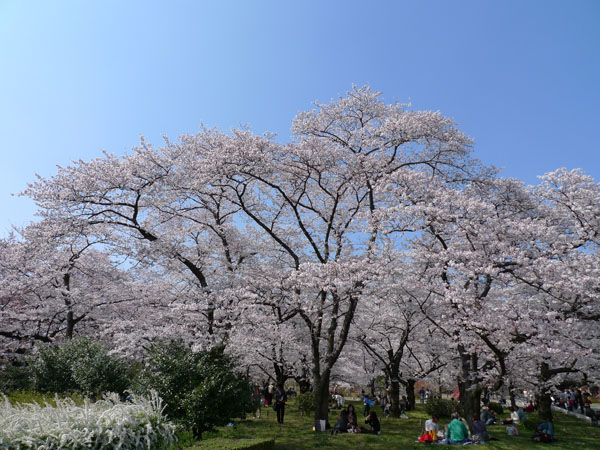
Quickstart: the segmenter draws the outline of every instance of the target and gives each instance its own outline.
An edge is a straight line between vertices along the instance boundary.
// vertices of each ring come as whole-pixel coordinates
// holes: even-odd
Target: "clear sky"
[[[201,123],[225,129],[247,122],[255,132],[272,131],[286,141],[293,116],[316,100],[325,102],[344,94],[354,83],[382,91],[386,102],[411,102],[414,108],[438,110],[455,119],[460,128],[476,140],[475,155],[485,162],[504,168],[503,174],[536,184],[536,175],[561,167],[582,168],[600,182],[600,0],[438,1],[428,0],[398,1],[257,1],[161,1],[40,1],[0,0],[0,236],[7,234],[12,223],[21,227],[33,219],[35,207],[29,199],[12,197],[38,174],[49,176],[72,160],[98,157],[102,150],[122,154],[138,143],[141,135],[158,145],[164,133],[174,140],[179,134],[196,132]]]

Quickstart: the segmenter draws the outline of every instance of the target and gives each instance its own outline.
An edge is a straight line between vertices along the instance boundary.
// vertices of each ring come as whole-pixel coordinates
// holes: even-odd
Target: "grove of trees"
[[[458,388],[466,418],[478,410],[483,389],[524,389],[535,392],[542,418],[551,419],[550,392],[567,377],[597,381],[600,355],[600,185],[580,170],[562,169],[543,175],[537,187],[505,177],[471,156],[473,143],[451,120],[436,112],[411,110],[408,105],[382,103],[379,94],[364,86],[339,99],[299,114],[292,123],[292,140],[282,144],[271,134],[257,135],[244,128],[225,133],[211,128],[156,148],[144,141],[127,156],[108,155],[62,167],[50,179],[39,178],[22,193],[36,201],[40,220],[0,241],[0,350],[6,362],[39,346],[87,335],[101,340],[116,353],[137,357],[159,339],[177,338],[195,349],[225,348],[255,379],[296,380],[303,390],[313,389],[315,418],[327,419],[328,389],[334,379],[363,385],[383,374],[391,385],[393,415],[399,415],[400,384],[410,391],[416,380],[430,378]]]

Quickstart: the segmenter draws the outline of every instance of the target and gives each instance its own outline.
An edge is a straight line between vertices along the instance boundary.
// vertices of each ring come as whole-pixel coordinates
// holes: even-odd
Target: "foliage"
[[[22,365],[6,364],[0,371],[0,392],[10,392],[29,389],[31,384],[30,370],[29,367]]]
[[[126,367],[120,359],[109,355],[107,350],[101,344],[94,342],[87,338],[79,338],[68,341],[61,346],[51,346],[40,349],[40,353],[32,365],[32,372],[33,386],[37,391],[61,393],[72,391],[79,391],[85,393],[98,395],[104,392],[112,392],[123,393],[129,384]]]
[[[296,404],[299,411],[303,414],[309,414],[314,408],[314,394],[311,392],[308,392],[301,394],[296,397]]]
[[[136,383],[135,389],[144,392],[152,389],[157,391],[166,402],[165,412],[170,417],[179,421],[191,429],[196,437],[201,437],[202,433],[229,422],[234,418],[240,418],[255,410],[255,402],[251,397],[252,385],[235,371],[234,361],[224,353],[221,346],[206,351],[194,352],[181,341],[170,341],[153,344],[149,351],[146,368],[142,371]]]
[[[211,439],[199,445],[194,446],[190,450],[235,450],[273,450],[276,442],[272,439],[243,439],[239,440],[223,439],[216,438],[218,439]]]
[[[456,399],[430,398],[426,405],[426,410],[429,415],[435,415],[439,417],[449,417],[454,412],[458,412],[463,415],[462,406]]]
[[[492,410],[494,413],[498,414],[502,414],[503,412],[503,408],[501,404],[497,402],[493,402],[489,401],[487,405],[491,411]]]
[[[162,404],[160,398],[153,392],[150,398],[135,397],[129,402],[121,402],[117,394],[109,394],[102,400],[93,403],[86,399],[83,405],[79,406],[69,399],[55,399],[56,406],[34,404],[13,406],[5,396],[0,413],[0,448],[8,450],[19,449],[35,449],[40,450],[94,448],[110,449],[167,448],[174,442],[174,426],[166,421],[162,413]]]

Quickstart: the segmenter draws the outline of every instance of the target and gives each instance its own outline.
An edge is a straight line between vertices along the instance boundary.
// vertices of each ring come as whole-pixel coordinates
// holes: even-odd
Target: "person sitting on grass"
[[[430,420],[429,418],[425,423],[425,433],[428,433],[431,437],[434,442],[438,440],[439,428],[439,424],[438,426],[439,419],[437,415],[432,415]]]
[[[465,424],[460,420],[460,414],[457,412],[453,412],[451,416],[452,420],[448,426],[448,435],[447,439],[449,445],[458,445],[470,442],[469,437],[469,431]]]
[[[472,416],[473,434],[473,440],[483,443],[489,441],[490,439],[489,435],[486,428],[486,424],[478,418],[477,414],[473,412]]]
[[[342,410],[339,415],[337,421],[335,425],[331,430],[330,434],[342,433],[346,433],[348,428],[348,411],[344,410]]]
[[[404,415],[408,408],[408,401],[406,397],[407,396],[402,396],[402,397],[399,402],[400,413],[402,417],[403,414]]]
[[[519,423],[523,423],[527,420],[527,416],[524,410],[520,407],[516,410],[518,416],[519,422]]]
[[[547,422],[538,425],[532,437],[532,441],[537,442],[543,442],[548,443],[554,441],[553,429],[553,425],[551,422]]]
[[[481,411],[480,415],[480,419],[486,426],[494,424],[496,420],[494,413],[490,410],[488,406],[484,406]]]
[[[375,411],[371,411],[365,420],[366,424],[370,425],[371,429],[367,429],[364,427],[359,427],[357,431],[360,433],[381,434],[381,427],[379,419],[378,419]]]
[[[358,425],[357,421],[357,417],[354,406],[355,405],[349,404],[346,410],[348,415],[347,426],[349,432],[355,432]]]
[[[519,423],[519,417],[516,409],[512,407],[509,408],[510,414],[506,419],[504,419],[502,423],[505,425],[510,425],[514,424]]]
[[[531,401],[529,403],[524,409],[525,412],[530,412],[528,413],[534,412],[535,408],[535,407]]]

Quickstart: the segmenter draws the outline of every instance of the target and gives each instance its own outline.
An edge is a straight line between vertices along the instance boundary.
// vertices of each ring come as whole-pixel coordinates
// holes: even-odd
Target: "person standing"
[[[366,417],[369,415],[371,406],[374,405],[374,402],[369,399],[368,395],[365,395],[363,399],[364,407],[363,412],[363,416]]]
[[[251,397],[254,402],[257,409],[255,410],[254,417],[260,419],[261,417],[261,405],[263,400],[261,392],[260,387],[257,385],[252,393]]]
[[[282,384],[278,384],[274,392],[274,402],[275,408],[277,415],[277,422],[282,425],[284,421],[285,405],[287,399],[287,395],[284,389]]]

